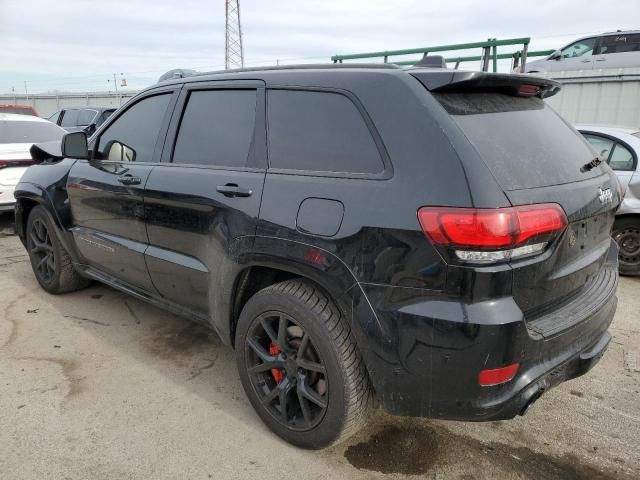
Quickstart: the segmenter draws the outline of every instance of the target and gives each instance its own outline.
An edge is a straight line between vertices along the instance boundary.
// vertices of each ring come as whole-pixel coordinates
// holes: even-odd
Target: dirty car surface
[[[579,135],[542,102],[558,89],[556,82],[522,76],[371,66],[284,68],[198,75],[162,83],[145,91],[111,116],[82,151],[29,168],[17,189],[16,227],[29,251],[36,278],[47,292],[60,293],[81,288],[92,278],[213,328],[225,343],[234,347],[244,389],[262,421],[289,442],[307,448],[321,448],[348,438],[364,424],[375,397],[388,413],[473,421],[508,419],[522,413],[549,388],[585,373],[600,359],[610,340],[607,330],[616,309],[617,249],[609,234],[620,199],[615,177],[606,164],[594,164],[592,151]],[[68,150],[82,144],[82,133],[68,135],[63,143]],[[215,112],[234,112],[222,121]]]

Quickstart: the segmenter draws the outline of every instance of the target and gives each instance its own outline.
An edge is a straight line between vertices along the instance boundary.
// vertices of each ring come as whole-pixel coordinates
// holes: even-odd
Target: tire
[[[619,273],[622,275],[640,275],[640,219],[631,217],[615,219],[612,231],[612,236],[619,246]]]
[[[44,207],[36,206],[31,211],[28,218],[26,232],[27,250],[36,279],[44,290],[53,294],[59,294],[78,290],[84,288],[90,284],[90,280],[80,276],[73,266],[71,257],[59,241],[56,232]]]
[[[343,441],[358,431],[366,422],[369,410],[374,404],[368,375],[348,324],[332,300],[311,283],[301,279],[293,279],[267,287],[254,295],[243,308],[237,325],[235,345],[237,362],[242,383],[249,400],[262,420],[272,431],[291,444],[308,449],[320,449]],[[280,406],[285,398],[284,416]]]

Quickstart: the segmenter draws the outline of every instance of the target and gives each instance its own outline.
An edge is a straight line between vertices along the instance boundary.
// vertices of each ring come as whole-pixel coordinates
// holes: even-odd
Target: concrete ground
[[[460,479],[587,479],[640,478],[640,279],[622,278],[619,289],[619,307],[611,331],[614,339],[602,361],[586,376],[564,384],[544,395],[527,416],[504,422],[473,424],[394,418],[378,412],[368,428],[347,443],[321,452],[301,451],[282,442],[263,426],[243,394],[231,349],[223,347],[215,335],[202,328],[99,284],[82,291],[60,296],[48,295],[38,287],[22,244],[10,231],[11,216],[0,217],[0,465],[0,479],[289,479],[401,479],[405,478]]]

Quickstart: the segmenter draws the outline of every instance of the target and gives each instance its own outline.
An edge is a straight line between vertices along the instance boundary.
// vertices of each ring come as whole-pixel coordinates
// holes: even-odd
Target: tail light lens
[[[28,166],[34,164],[33,160],[31,159],[14,159],[6,160],[0,159],[0,169],[8,167],[24,166]]]
[[[520,365],[518,362],[507,366],[495,369],[488,369],[482,370],[479,374],[478,381],[481,386],[492,386],[508,382],[516,375]]]
[[[423,207],[418,210],[418,219],[423,231],[433,244],[453,249],[454,253],[460,260],[472,263],[490,263],[509,260],[534,255],[545,250],[550,240],[558,236],[566,227],[568,223],[566,215],[558,204],[538,204],[494,209],[432,207]]]

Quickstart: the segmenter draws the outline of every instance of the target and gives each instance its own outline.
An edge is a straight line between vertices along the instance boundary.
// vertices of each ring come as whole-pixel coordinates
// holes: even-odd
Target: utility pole
[[[240,9],[239,0],[225,0],[225,69],[236,68],[244,68],[244,63],[243,46],[241,25],[240,16]]]
[[[114,91],[119,107],[121,104],[121,99],[118,90],[118,86],[117,82],[116,73],[113,73],[113,79]],[[108,80],[106,81],[110,83],[111,80]],[[124,75],[122,74],[124,73],[120,73],[120,76]]]
[[[27,87],[27,81],[24,81],[24,86],[25,92],[27,103],[29,103],[29,99]]]

